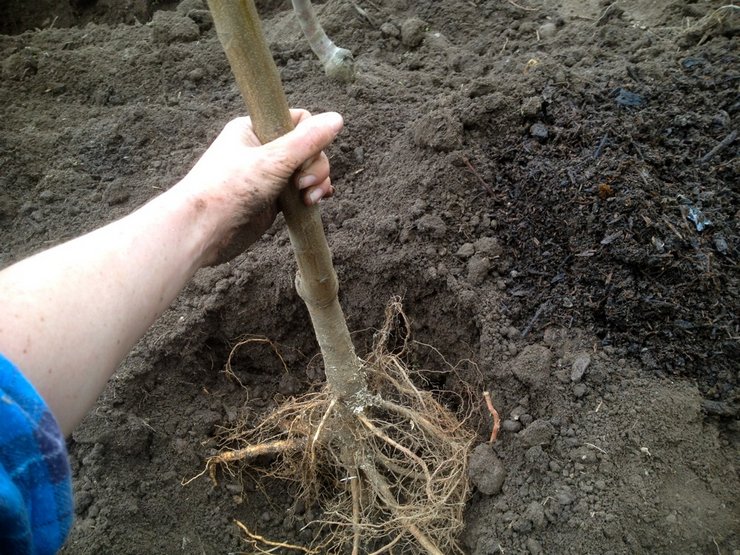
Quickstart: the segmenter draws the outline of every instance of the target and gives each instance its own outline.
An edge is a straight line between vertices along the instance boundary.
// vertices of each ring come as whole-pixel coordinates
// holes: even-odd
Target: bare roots
[[[250,460],[265,454],[277,454],[277,462],[268,473],[300,483],[302,496],[311,502],[318,502],[324,511],[319,523],[322,529],[310,551],[325,553],[424,553],[438,555],[460,552],[455,540],[463,525],[462,516],[468,492],[467,475],[468,452],[474,438],[464,425],[466,418],[460,419],[429,392],[416,387],[401,359],[408,336],[408,328],[399,300],[394,300],[386,311],[386,321],[373,352],[364,364],[371,394],[365,407],[351,411],[327,389],[285,402],[255,429],[239,433],[240,448],[226,451],[208,461],[208,467],[214,480],[217,465]],[[393,354],[387,346],[399,319],[406,325],[403,352]]]

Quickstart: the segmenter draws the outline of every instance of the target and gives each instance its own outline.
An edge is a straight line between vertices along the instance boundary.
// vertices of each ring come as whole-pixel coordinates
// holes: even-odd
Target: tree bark
[[[353,410],[364,407],[368,393],[361,362],[356,355],[343,312],[338,299],[338,284],[318,207],[306,207],[295,187],[286,187],[278,201],[284,215],[297,262],[296,290],[307,306],[324,361],[327,381],[335,396]],[[259,18],[253,0],[208,0],[216,29],[253,122],[256,134],[264,144],[294,129],[288,105],[276,67],[264,38]]]

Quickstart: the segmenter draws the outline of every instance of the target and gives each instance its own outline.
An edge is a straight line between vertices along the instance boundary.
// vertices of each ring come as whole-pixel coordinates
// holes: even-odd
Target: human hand
[[[326,113],[313,116],[305,110],[291,110],[295,130],[263,146],[254,133],[250,117],[238,118],[230,122],[178,186],[195,196],[196,210],[207,213],[206,220],[210,236],[202,264],[209,265],[224,262],[243,252],[269,228],[277,213],[277,198],[290,180],[301,190],[305,205],[312,205],[332,195],[334,190],[329,177],[329,162],[323,151],[334,139],[344,124],[338,113]]]

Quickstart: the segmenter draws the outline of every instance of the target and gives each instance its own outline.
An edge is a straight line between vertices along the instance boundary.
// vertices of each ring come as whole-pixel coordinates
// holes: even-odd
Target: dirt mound
[[[737,14],[716,2],[545,2],[394,0],[367,2],[332,0],[316,7],[328,33],[355,53],[359,79],[347,86],[327,81],[292,17],[288,2],[261,2],[266,31],[292,105],[343,113],[348,124],[329,154],[338,196],[322,208],[341,286],[340,294],[360,354],[368,350],[388,299],[401,294],[418,342],[407,362],[414,369],[429,369],[426,386],[444,395],[464,385],[490,391],[504,422],[498,443],[476,449],[463,543],[470,553],[732,553],[740,549],[738,522],[738,295]],[[256,422],[282,398],[302,392],[324,377],[305,309],[293,290],[293,263],[285,227],[280,220],[259,244],[230,264],[201,271],[125,362],[94,410],[70,441],[77,499],[77,522],[64,553],[224,553],[250,549],[231,520],[237,518],[262,536],[301,543],[315,533],[315,508],[296,503],[291,489],[249,473],[213,486],[205,478],[183,487],[180,480],[196,475],[230,426]],[[0,246],[2,266],[125,214],[182,177],[227,120],[245,111],[203,3],[45,1],[0,6],[0,103]],[[241,349],[232,365],[246,392],[221,372],[232,345],[250,333],[279,343],[287,371],[267,346]],[[491,427],[482,399],[474,423],[484,445]]]

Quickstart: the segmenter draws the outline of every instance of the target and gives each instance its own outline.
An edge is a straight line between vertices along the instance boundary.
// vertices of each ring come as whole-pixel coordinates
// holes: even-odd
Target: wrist
[[[163,211],[171,220],[167,225],[173,233],[178,233],[180,245],[193,267],[193,272],[202,267],[212,264],[218,250],[219,239],[223,234],[223,223],[214,199],[208,199],[205,193],[193,187],[188,186],[185,178],[158,198],[163,205],[154,208]]]

